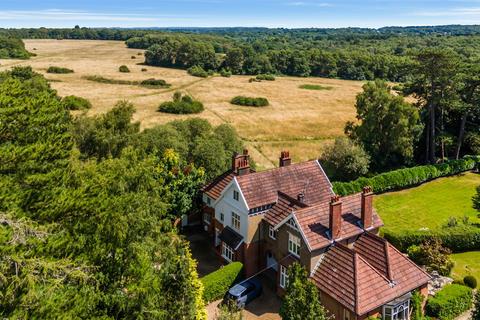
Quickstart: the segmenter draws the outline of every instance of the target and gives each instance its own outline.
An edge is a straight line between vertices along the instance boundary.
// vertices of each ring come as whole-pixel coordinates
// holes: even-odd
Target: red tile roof
[[[329,200],[333,193],[330,182],[317,160],[294,164],[265,171],[248,174],[236,177],[244,197],[249,208],[254,208],[269,204],[276,203],[278,195],[277,192],[280,191],[293,197],[303,192],[305,197],[304,202],[310,205]]]
[[[317,205],[295,210],[294,214],[305,237],[309,245],[311,250],[319,249],[330,245],[331,241],[330,234],[326,232],[329,231],[329,221],[330,217],[329,210],[330,206],[329,201],[325,201]],[[361,225],[361,193],[356,194],[340,198],[342,202],[342,220],[341,231],[339,239],[344,239],[353,237],[362,234],[364,230]],[[384,225],[374,208],[373,210],[373,227],[377,228]]]
[[[358,315],[363,315],[405,294],[426,284],[430,279],[429,275],[402,254],[384,239],[366,232],[356,241],[353,250],[337,242],[322,258],[312,277],[318,288]],[[386,268],[390,270],[390,279],[385,272]]]
[[[264,218],[270,225],[275,226],[281,222],[291,214],[293,210],[296,210],[301,208],[305,208],[307,205],[298,201],[298,200],[283,193],[279,191],[277,201],[275,205],[269,210],[265,214]]]
[[[218,177],[209,183],[202,187],[201,191],[205,193],[208,196],[213,199],[217,199],[221,196],[220,195],[227,185],[232,181],[235,176],[235,175],[232,170],[229,170]]]

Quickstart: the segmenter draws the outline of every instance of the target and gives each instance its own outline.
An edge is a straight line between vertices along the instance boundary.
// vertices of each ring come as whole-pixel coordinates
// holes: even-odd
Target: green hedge
[[[231,104],[244,106],[248,106],[259,107],[268,106],[269,104],[268,100],[266,98],[258,97],[257,98],[241,96],[236,96],[238,97],[234,97],[231,101]]]
[[[201,280],[204,286],[204,301],[208,303],[219,299],[223,297],[226,292],[231,288],[234,283],[240,280],[241,276],[241,272],[243,267],[242,263],[238,262],[233,262],[218,270],[211,273],[201,278]]]
[[[169,88],[171,85],[166,82],[166,81],[162,79],[158,79],[150,78],[151,79],[147,79],[140,82],[140,85],[145,87],[160,88]]]
[[[260,74],[256,76],[256,79],[259,80],[271,81],[275,81],[275,76],[274,76],[270,74]]]
[[[386,229],[382,229],[383,237],[386,239],[398,249],[404,252],[412,245],[419,245],[423,243],[428,239],[433,238],[438,238],[442,241],[442,245],[455,252],[475,251],[480,250],[480,228],[473,226],[459,226],[457,227],[445,228],[440,230],[430,231],[393,232]]]
[[[426,314],[429,316],[444,320],[456,319],[455,318],[471,308],[473,303],[473,294],[471,288],[457,284],[447,285],[434,296],[429,298],[426,307]]]
[[[368,178],[363,177],[350,182],[333,182],[333,186],[335,193],[343,196],[361,192],[363,187],[367,186],[371,186],[376,193],[382,193],[388,191],[397,190],[415,186],[439,177],[449,176],[474,169],[480,161],[480,156],[473,157],[469,156],[459,160],[453,160],[439,164],[419,166],[410,168],[400,169],[384,173]]]
[[[62,67],[55,66],[51,66],[47,69],[47,73],[58,74],[64,74],[73,73],[74,71],[74,70]]]

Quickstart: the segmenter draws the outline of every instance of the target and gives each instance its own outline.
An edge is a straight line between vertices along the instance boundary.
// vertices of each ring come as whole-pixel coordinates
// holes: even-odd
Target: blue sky
[[[361,1],[347,0],[178,0],[69,0],[0,0],[0,27],[71,27],[77,24],[90,27],[178,27],[253,26],[280,27],[370,27],[417,25],[462,24],[480,24],[480,0],[453,0],[445,1],[423,0],[365,0]]]

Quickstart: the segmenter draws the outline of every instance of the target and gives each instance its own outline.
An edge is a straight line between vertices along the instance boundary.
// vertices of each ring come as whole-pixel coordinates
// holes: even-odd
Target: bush
[[[429,316],[444,320],[448,320],[453,319],[471,308],[473,303],[472,300],[473,298],[472,289],[468,287],[456,284],[447,285],[434,296],[429,298],[426,307],[426,314]]]
[[[62,103],[65,107],[66,109],[71,110],[83,110],[90,109],[91,105],[90,101],[84,98],[72,95],[71,96],[67,96],[63,98],[62,99]]]
[[[159,106],[158,111],[167,113],[180,114],[188,114],[199,113],[203,111],[204,107],[202,103],[198,101],[194,100],[189,95],[182,96],[180,92],[175,92],[173,96],[173,101],[164,102]]]
[[[367,174],[369,169],[370,158],[369,157],[361,146],[357,145],[350,139],[344,137],[335,139],[334,144],[326,147],[323,152],[320,158],[322,165],[330,179],[335,180],[346,181],[358,178],[360,176]]]
[[[465,285],[473,289],[475,289],[477,286],[477,281],[475,277],[470,275],[464,277],[463,281]]]
[[[413,245],[419,245],[432,238],[437,238],[441,240],[444,247],[448,248],[453,252],[477,251],[480,246],[480,228],[473,226],[467,226],[463,225],[461,226],[432,231],[425,231],[393,232],[389,230],[383,230],[383,236],[398,249],[404,252]]]
[[[416,263],[425,266],[429,272],[438,271],[439,275],[448,276],[453,268],[453,263],[449,256],[451,252],[448,248],[443,247],[441,240],[435,238],[426,240],[421,246],[414,245],[408,248],[408,257]]]
[[[141,71],[144,72],[148,71],[147,68],[142,68]]]
[[[204,288],[204,292],[203,296],[206,303],[222,298],[225,293],[232,287],[232,285],[241,279],[241,272],[243,267],[242,263],[238,262],[233,262],[209,274],[200,279],[202,281]]]
[[[369,178],[362,177],[356,180],[349,182],[334,182],[333,186],[335,193],[343,196],[361,192],[364,186],[371,186],[376,193],[382,193],[387,191],[398,190],[418,185],[436,178],[452,175],[467,171],[472,170],[480,160],[479,157],[465,157],[462,159],[449,161],[439,164],[419,166],[410,168],[400,169],[383,173]]]
[[[119,72],[125,73],[129,73],[130,72],[129,68],[125,65],[123,65],[119,67]]]
[[[73,73],[74,71],[74,70],[62,67],[52,66],[51,66],[47,69],[47,73],[58,74],[64,74]]]
[[[244,106],[248,106],[259,107],[268,106],[269,104],[268,100],[266,98],[258,97],[257,98],[241,96],[236,96],[238,97],[234,97],[231,101],[231,104]]]
[[[230,77],[232,76],[232,72],[224,69],[223,68],[220,72],[220,75],[223,77]]]
[[[209,75],[210,74],[201,67],[199,66],[192,66],[186,71],[191,75],[197,77],[207,78]]]
[[[166,82],[165,80],[159,79],[149,78],[151,79],[148,79],[141,81],[140,85],[142,86],[149,87],[165,88],[169,88],[171,85]]]
[[[136,56],[131,56],[131,59],[136,59]]]
[[[480,291],[477,291],[477,292],[475,296],[475,302],[474,309],[472,315],[472,320],[480,320]]]
[[[276,78],[272,75],[268,74],[260,74],[256,76],[256,79],[259,80],[274,81],[275,79]]]

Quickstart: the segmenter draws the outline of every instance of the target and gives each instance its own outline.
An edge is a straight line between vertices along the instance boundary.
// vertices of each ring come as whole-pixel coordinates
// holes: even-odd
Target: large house
[[[203,218],[204,229],[212,236],[215,249],[224,262],[241,261],[244,265],[246,276],[250,276],[267,269],[276,273],[278,295],[282,295],[288,281],[287,267],[297,261],[305,267],[319,290],[322,302],[336,319],[364,319],[370,316],[381,316],[385,319],[409,319],[411,291],[418,290],[426,296],[429,275],[377,234],[382,221],[373,207],[373,191],[369,188],[364,188],[364,192],[344,197],[335,196],[330,182],[318,160],[292,164],[288,151],[281,152],[278,168],[260,172],[256,172],[250,168],[248,151],[232,156],[232,168],[202,188],[204,205]]]

